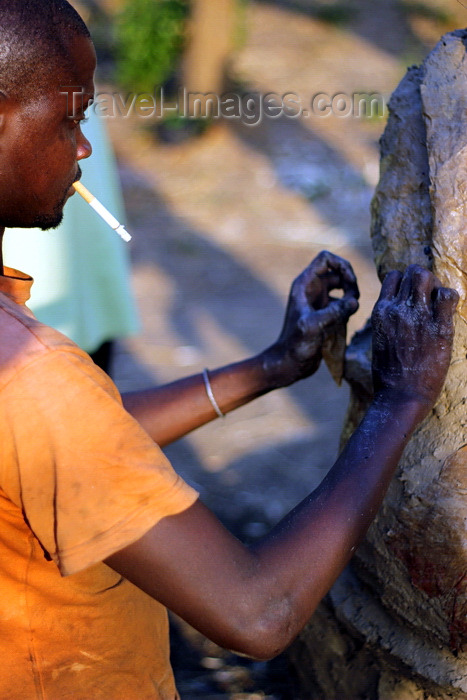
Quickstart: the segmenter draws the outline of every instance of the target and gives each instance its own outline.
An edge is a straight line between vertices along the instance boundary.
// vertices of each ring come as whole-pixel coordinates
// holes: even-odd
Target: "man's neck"
[[[5,229],[4,227],[0,227],[0,274],[2,275],[4,274],[3,261],[3,254],[2,250],[3,244],[3,238]]]

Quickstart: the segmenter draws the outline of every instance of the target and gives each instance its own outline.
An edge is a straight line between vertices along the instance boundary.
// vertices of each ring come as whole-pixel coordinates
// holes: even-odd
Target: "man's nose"
[[[92,153],[92,148],[91,144],[88,139],[84,136],[80,129],[80,134],[77,141],[77,160],[85,159],[90,157]]]

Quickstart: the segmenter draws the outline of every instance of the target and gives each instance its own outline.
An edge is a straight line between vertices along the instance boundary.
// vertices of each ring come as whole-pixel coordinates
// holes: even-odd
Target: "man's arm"
[[[418,266],[411,266],[403,277],[397,271],[386,276],[373,316],[375,398],[361,424],[320,486],[254,547],[247,548],[226,531],[215,517],[199,502],[181,514],[163,519],[138,541],[109,557],[107,563],[150,595],[169,607],[210,638],[227,648],[259,658],[269,658],[282,650],[296,636],[347,562],[364,535],[380,504],[406,444],[416,426],[429,412],[443,385],[451,354],[453,331],[452,317],[457,301],[457,293],[441,288],[435,277]]]
[[[321,347],[325,336],[339,325],[347,322],[348,318],[358,307],[358,289],[355,276],[349,263],[339,257],[325,251],[316,257],[304,272],[295,280],[290,293],[283,328],[277,341],[257,356],[209,372],[209,380],[215,400],[221,411],[225,414],[272,390],[289,385],[314,373],[318,368],[321,358]],[[192,430],[216,418],[217,414],[207,395],[205,381],[200,373],[161,387],[125,394],[123,400],[125,408],[134,416],[157,443],[163,446],[181,437]],[[334,299],[330,294],[335,288],[343,291],[342,299]]]

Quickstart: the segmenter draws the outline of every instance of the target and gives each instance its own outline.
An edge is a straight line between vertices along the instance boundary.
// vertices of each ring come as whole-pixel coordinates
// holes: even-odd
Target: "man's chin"
[[[10,229],[14,228],[21,229],[32,229],[37,228],[45,231],[46,230],[57,228],[63,220],[63,212],[59,212],[61,213],[53,216],[40,216],[26,222],[24,219],[10,218],[6,218],[1,222],[1,226]]]
[[[52,213],[47,215],[42,214],[35,217],[34,222],[31,226],[31,228],[39,228],[43,230],[47,230],[57,228],[61,223],[63,219],[63,210],[66,202],[69,196],[67,196],[57,205]]]
[[[7,228],[38,228],[43,230],[47,230],[55,228],[59,226],[63,219],[63,213],[64,207],[69,197],[69,189],[62,198],[60,202],[55,206],[53,210],[46,213],[42,212],[39,213],[30,211],[28,216],[23,217],[18,213],[9,217],[4,217],[1,224]]]
[[[48,230],[56,228],[60,225],[63,219],[63,211],[53,217],[38,217],[35,222],[31,228],[38,228],[42,230]]]

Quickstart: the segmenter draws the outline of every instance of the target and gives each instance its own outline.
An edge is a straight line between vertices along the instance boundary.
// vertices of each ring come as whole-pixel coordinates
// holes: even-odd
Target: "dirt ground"
[[[118,158],[128,214],[134,287],[141,315],[141,335],[120,344],[114,370],[118,385],[124,390],[161,383],[254,354],[273,341],[280,329],[287,292],[293,278],[323,247],[350,259],[358,276],[362,295],[360,309],[350,324],[349,335],[364,324],[378,291],[369,241],[369,205],[378,174],[378,139],[384,127],[384,119],[330,117],[264,119],[253,127],[232,119],[217,123],[200,138],[171,145],[158,141],[153,130],[134,119],[108,120]],[[292,388],[265,397],[201,429],[166,450],[176,469],[201,492],[202,498],[241,538],[259,537],[321,480],[334,459],[347,401],[347,388],[337,388],[324,368],[317,375]],[[311,2],[251,3],[247,15],[246,43],[232,58],[230,73],[245,89],[277,93],[296,92],[304,102],[317,93],[368,91],[388,97],[404,73],[407,64],[420,58],[443,30],[462,25],[467,13],[456,1],[424,3],[433,12],[408,12],[408,3],[349,1],[344,23],[322,21],[318,9],[338,3]],[[245,662],[223,652],[184,627],[180,633],[175,626],[174,663],[182,699],[291,700],[298,696],[284,658],[271,665]]]

